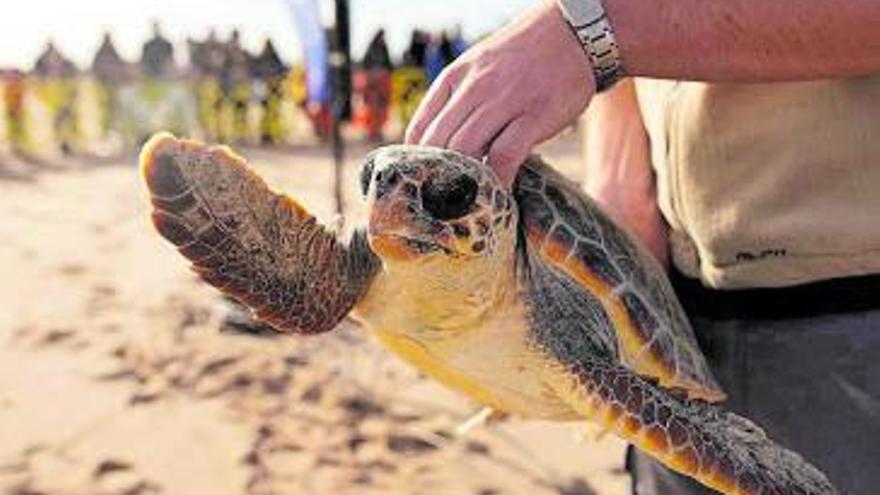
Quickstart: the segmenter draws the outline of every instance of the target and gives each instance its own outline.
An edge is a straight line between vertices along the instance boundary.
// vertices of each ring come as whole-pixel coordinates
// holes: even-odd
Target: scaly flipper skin
[[[581,412],[655,457],[667,466],[727,495],[834,495],[836,491],[823,474],[795,453],[776,444],[756,425],[746,419],[707,403],[676,396],[620,365],[596,359],[588,359],[568,367],[558,382],[560,395]]]
[[[379,266],[378,259],[370,250],[362,233],[356,233],[348,245],[341,244],[293,199],[270,190],[263,180],[250,171],[242,159],[224,147],[209,147],[193,141],[179,140],[168,134],[155,135],[145,146],[141,154],[141,171],[149,190],[154,208],[152,219],[159,233],[178,247],[179,251],[193,263],[193,268],[205,281],[241,301],[253,310],[258,318],[283,331],[299,333],[317,333],[331,330],[350,310],[366,290]]]

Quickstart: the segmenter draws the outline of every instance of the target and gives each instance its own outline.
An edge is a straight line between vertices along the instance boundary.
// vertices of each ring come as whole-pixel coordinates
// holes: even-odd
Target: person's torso
[[[784,286],[843,276],[880,273],[880,132],[874,132],[880,117],[880,75],[842,80],[767,84],[724,84],[639,80],[637,84],[642,111],[651,141],[653,162],[658,178],[658,202],[672,228],[671,239],[674,263],[683,273],[700,278],[709,286],[724,288]]]

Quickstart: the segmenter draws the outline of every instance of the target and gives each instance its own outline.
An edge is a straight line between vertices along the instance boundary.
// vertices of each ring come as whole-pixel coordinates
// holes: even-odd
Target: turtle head
[[[361,173],[361,189],[368,203],[369,220],[368,231],[370,243],[375,252],[385,259],[400,260],[447,258],[471,259],[494,257],[515,243],[516,210],[509,190],[489,167],[478,161],[453,151],[428,147],[397,145],[380,148],[368,156]]]

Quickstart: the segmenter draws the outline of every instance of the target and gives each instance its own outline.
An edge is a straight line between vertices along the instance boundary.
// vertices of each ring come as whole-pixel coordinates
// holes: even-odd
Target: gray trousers
[[[773,440],[799,453],[825,473],[843,495],[875,495],[880,493],[880,310],[802,318],[742,320],[713,320],[693,316],[692,322],[710,365],[729,396],[725,407],[758,423]],[[708,495],[715,492],[666,468],[640,452],[631,450],[626,461],[633,476],[633,495]]]

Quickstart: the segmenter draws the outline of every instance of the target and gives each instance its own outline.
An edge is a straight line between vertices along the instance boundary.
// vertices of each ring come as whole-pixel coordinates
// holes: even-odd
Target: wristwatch
[[[596,91],[600,92],[612,86],[619,80],[623,78],[625,74],[614,32],[600,0],[556,0],[557,4],[566,20],[577,36],[585,52],[589,59],[594,73],[596,84]]]

